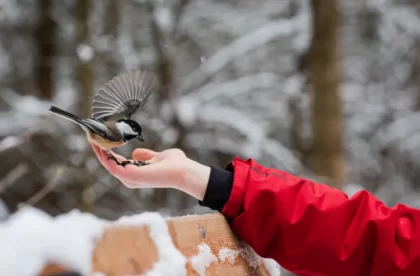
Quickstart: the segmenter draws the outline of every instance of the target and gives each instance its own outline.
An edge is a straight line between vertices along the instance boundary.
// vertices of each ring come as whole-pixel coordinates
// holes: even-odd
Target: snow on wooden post
[[[8,222],[0,223],[0,233],[5,233],[0,238],[0,244],[7,244],[0,248],[0,255],[7,254],[7,249],[18,248],[17,244],[12,244],[12,234],[19,234],[22,246],[26,240],[38,248],[31,250],[17,251],[13,259],[0,260],[0,275],[33,276],[85,275],[98,276],[139,275],[163,276],[194,275],[280,275],[280,268],[274,261],[260,258],[234,235],[224,217],[219,214],[193,215],[164,219],[157,213],[147,213],[122,218],[113,222],[98,219],[91,215],[75,211],[53,219],[40,211],[30,208],[23,214],[18,214]],[[32,260],[26,267],[21,267],[21,260]],[[19,227],[37,225],[32,233],[29,228],[23,229]],[[34,237],[39,240],[33,242]]]

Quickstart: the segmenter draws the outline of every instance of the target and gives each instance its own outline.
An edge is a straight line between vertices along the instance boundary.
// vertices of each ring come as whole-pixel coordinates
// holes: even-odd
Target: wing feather
[[[103,120],[112,115],[119,114],[127,118],[129,118],[136,112],[138,108],[144,105],[147,101],[150,95],[160,89],[159,81],[156,75],[150,71],[142,69],[125,72],[115,77],[99,89],[93,100],[92,107],[92,116],[94,119]]]

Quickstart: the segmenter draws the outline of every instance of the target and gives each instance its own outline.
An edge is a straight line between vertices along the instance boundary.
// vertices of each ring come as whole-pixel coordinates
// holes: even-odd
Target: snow
[[[56,262],[85,274],[89,273],[91,268],[91,255],[94,245],[94,240],[101,236],[105,222],[98,219],[91,215],[74,211],[67,214],[58,216],[55,220],[47,214],[37,209],[30,207],[23,207],[6,221],[0,224],[0,275],[33,276],[42,269],[46,262]],[[22,265],[22,260],[25,260],[25,265]],[[71,242],[69,242],[69,235],[71,235]]]
[[[213,254],[210,248],[207,244],[203,243],[199,245],[198,244],[199,252],[197,255],[190,258],[190,262],[193,268],[198,272],[200,276],[205,276],[206,269],[210,266],[211,263],[216,262],[218,261],[217,257]]]
[[[301,171],[303,170],[303,167],[297,158],[290,149],[281,144],[281,142],[273,139],[265,139],[263,144],[262,149],[267,155],[271,155],[274,160],[278,160],[279,164],[276,166],[280,167],[281,164],[284,170],[292,172]]]
[[[60,86],[60,90],[58,90],[54,96],[53,100],[55,104],[61,108],[66,110],[70,109],[74,107],[73,104],[77,101],[79,92],[74,88],[68,80],[61,80],[56,84]]]
[[[304,122],[299,129],[304,144],[310,141],[310,99],[305,76],[295,69],[294,58],[308,47],[311,34],[311,8],[307,0],[268,1],[190,1],[181,17],[179,29],[181,38],[168,42],[177,49],[174,59],[174,93],[181,99],[177,112],[183,126],[187,126],[188,149],[197,152],[197,158],[220,164],[219,152],[258,158],[257,162],[293,172],[307,170],[290,147],[289,136],[288,115],[283,106],[291,97],[298,99]],[[350,183],[360,183],[388,203],[407,200],[408,204],[417,204],[409,189],[400,188],[407,185],[416,187],[420,156],[415,150],[419,145],[419,117],[415,106],[418,84],[415,78],[418,48],[414,43],[419,33],[419,18],[413,4],[384,0],[370,0],[341,3],[351,8],[343,8],[342,40],[343,77],[341,83],[346,135],[345,142],[349,174],[345,192],[351,196],[362,188]],[[116,70],[155,64],[156,54],[150,38],[149,11],[125,1],[117,4],[121,18],[116,30],[104,26],[110,19],[101,12],[92,12],[90,21],[94,22],[90,38],[92,45],[76,45],[78,26],[72,11],[73,1],[64,1],[64,5],[55,5],[52,14],[58,24],[59,50],[54,69],[55,89],[54,103],[64,109],[77,110],[80,94],[76,89],[78,82],[73,76],[75,58],[68,51],[76,53],[76,59],[89,60],[100,50],[102,55],[94,69],[99,82],[111,76]],[[48,115],[43,125],[37,115],[44,115],[49,106],[22,95],[34,94],[32,82],[34,61],[30,45],[21,35],[9,36],[17,33],[12,24],[23,30],[29,21],[33,25],[36,5],[0,0],[0,17],[6,38],[0,46],[0,76],[4,76],[4,89],[0,90],[1,105],[10,107],[0,111],[0,136],[7,138],[0,142],[0,151],[15,151],[24,140],[19,140],[20,134],[43,126],[49,130],[55,141],[47,141],[52,150],[62,143],[63,147],[56,153],[42,152],[46,156],[54,154],[53,160],[63,160],[61,156],[67,153],[76,165],[82,162],[82,154],[68,153],[68,150],[81,152],[86,149],[85,136],[72,134],[74,125],[61,125]],[[138,206],[147,208],[151,204],[154,189],[132,192],[124,187],[117,190],[115,179],[96,169],[99,164],[92,159],[87,164],[93,174],[96,204],[103,214],[115,217]],[[178,132],[158,111],[159,105],[146,105],[153,112],[136,115],[148,131],[157,134],[156,147],[160,148],[172,145],[177,140]],[[367,47],[359,36],[360,21],[357,14],[365,10],[377,10],[379,17],[374,26],[377,30],[375,47]],[[28,190],[23,181],[15,181],[25,175],[30,179],[40,173],[31,166],[10,169],[0,190],[7,192],[4,187],[14,187],[18,192]],[[174,17],[166,5],[174,7],[176,3],[160,2],[156,4],[155,17],[162,31]],[[165,207],[173,214],[181,214],[186,211],[165,201]],[[9,97],[7,87],[24,97]],[[122,208],[116,208],[116,198],[124,200]],[[66,194],[66,189],[58,189],[55,193],[60,197]],[[415,164],[413,169],[397,169],[407,164]],[[200,115],[203,104],[208,105],[204,115]],[[258,107],[262,111],[249,109],[250,105]],[[92,10],[104,4],[99,1]],[[35,158],[39,148],[33,147]],[[407,195],[400,199],[404,191],[409,191]],[[24,165],[28,156],[22,155]],[[71,203],[66,203],[65,208],[71,208]],[[173,198],[170,190],[167,198]],[[388,156],[380,155],[391,151]],[[243,120],[250,120],[247,126]],[[12,155],[17,158],[22,154]]]
[[[245,246],[239,249],[221,248],[216,257],[212,252],[209,246],[203,242],[199,246],[199,253],[196,255],[190,258],[190,263],[200,276],[204,276],[206,270],[210,265],[211,263],[220,261],[221,263],[228,262],[233,266],[237,257],[239,256],[243,257],[250,267],[256,269],[259,264],[263,263],[268,272],[270,276],[280,276],[280,271],[281,267],[277,262],[272,259],[259,257],[251,247]]]
[[[213,254],[211,248],[205,243],[198,244],[198,254],[187,259],[175,246],[170,234],[165,220],[160,213],[146,212],[136,215],[122,217],[115,221],[111,221],[100,219],[91,214],[74,210],[68,213],[60,215],[54,218],[41,210],[28,206],[24,206],[7,220],[0,223],[0,275],[32,276],[39,272],[47,263],[57,263],[87,276],[91,272],[97,276],[103,275],[101,271],[91,271],[91,257],[96,240],[100,239],[105,229],[112,226],[149,226],[151,237],[158,251],[159,260],[153,265],[152,269],[145,273],[146,276],[182,276],[187,274],[186,266],[187,260],[200,276],[204,276],[207,268],[213,263],[228,261],[231,265],[235,263],[235,259],[240,255],[245,259],[250,267],[255,268],[263,262],[271,276],[280,275],[279,266],[274,260],[260,258],[248,245],[236,250],[225,248],[220,249],[217,256]],[[21,260],[25,260],[25,266],[21,265]]]
[[[280,276],[281,274],[281,268],[280,266],[275,260],[267,258],[262,258],[262,261],[270,276]]]
[[[180,275],[186,275],[186,259],[182,253],[177,249],[173,243],[166,223],[163,217],[159,213],[145,212],[137,215],[121,217],[120,219],[115,222],[115,225],[126,226],[135,226],[148,225],[150,229],[150,235],[157,248],[159,256],[159,261],[154,264],[151,271],[147,272],[146,276],[171,275],[175,276]]]
[[[154,19],[159,27],[159,29],[165,32],[166,33],[170,33],[173,31],[175,24],[175,20],[173,16],[173,14],[169,7],[159,7],[154,10]]]
[[[246,53],[281,36],[286,36],[291,34],[292,32],[291,24],[289,20],[279,20],[267,24],[250,32],[250,33],[235,40],[208,58],[206,62],[201,64],[196,70],[186,77],[180,89],[182,92],[194,89],[200,85],[210,76],[214,74],[235,59],[242,56]]]
[[[240,133],[247,136],[248,140],[249,140],[256,145],[263,141],[265,130],[261,123],[256,119],[251,116],[253,114],[248,114],[244,112],[233,109],[225,105],[219,105],[214,104],[203,106],[200,110],[199,117],[201,121],[205,122],[209,122],[223,124],[227,125],[233,129],[237,130]]]
[[[0,95],[1,99],[3,100],[12,107],[18,112],[28,115],[46,115],[51,104],[51,102],[43,100],[31,95],[22,96],[9,89],[3,89]]]
[[[0,141],[0,152],[2,152],[20,145],[22,143],[22,139],[17,138],[19,137],[12,136],[8,136],[10,137],[5,137],[4,139]]]
[[[0,19],[2,22],[2,24],[8,23],[11,24],[18,22],[24,14],[22,14],[21,10],[15,1],[0,1]]]
[[[245,245],[245,247],[238,249],[223,248],[219,250],[218,257],[222,263],[226,261],[233,265],[236,259],[239,255],[243,257],[247,262],[250,267],[255,268],[261,263],[263,263],[268,272],[270,276],[280,276],[281,272],[281,267],[277,262],[272,259],[259,257],[251,247]]]
[[[240,252],[239,250],[235,250],[228,248],[223,248],[219,250],[219,252],[218,256],[222,263],[226,261],[226,260],[231,264],[233,265],[234,264],[236,259]]]
[[[99,272],[96,272],[92,273],[92,276],[107,276],[103,273]]]
[[[277,75],[269,72],[261,72],[256,74],[248,75],[229,81],[213,83],[213,82],[202,86],[198,89],[193,92],[182,97],[182,100],[190,102],[193,101],[202,104],[225,97],[233,98],[241,94],[246,94],[259,89],[268,89],[274,86],[281,86],[282,84],[279,79]]]
[[[148,225],[150,229],[150,235],[156,245],[160,259],[146,275],[150,276],[157,275],[170,275],[177,276],[186,275],[186,259],[174,246],[165,221],[160,214],[147,212],[137,215],[123,217],[114,222],[99,219],[92,215],[75,210],[58,216],[54,220],[49,214],[32,207],[23,207],[6,221],[0,223],[0,275],[33,276],[47,263],[52,262],[59,263],[85,275],[91,272],[91,256],[95,240],[100,238],[104,230],[108,227],[116,225],[123,226],[138,225]],[[21,265],[21,260],[25,260],[25,266]],[[102,273],[98,271],[94,273]]]
[[[350,183],[346,185],[345,186],[343,192],[347,194],[350,198],[351,197],[357,193],[362,190],[364,190],[363,186],[362,186],[359,184]]]
[[[80,60],[84,62],[88,62],[91,61],[94,55],[94,50],[92,46],[85,44],[79,44],[77,48],[77,54]]]
[[[186,99],[182,99],[179,101],[177,101],[176,108],[177,115],[179,119],[183,122],[183,125],[191,127],[196,123],[197,115],[196,113],[199,111],[197,106],[197,102],[193,101],[189,101]]]
[[[294,31],[296,32],[296,36],[292,40],[294,47],[298,52],[302,53],[309,48],[310,38],[312,31],[312,23],[311,25],[312,17],[312,12],[310,6],[309,1],[304,0],[300,0],[299,3],[300,7],[299,12],[296,16],[293,22]]]

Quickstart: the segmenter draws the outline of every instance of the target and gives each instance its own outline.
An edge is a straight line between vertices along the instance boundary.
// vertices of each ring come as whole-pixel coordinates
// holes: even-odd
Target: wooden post
[[[199,254],[199,246],[209,248],[214,256],[213,262],[206,268],[201,266],[205,275],[270,275],[264,264],[264,260],[248,249],[232,232],[224,217],[220,214],[206,214],[202,215],[184,216],[167,219],[166,222],[173,244],[188,260],[186,265],[187,275],[200,275],[191,258]],[[149,226],[125,226],[116,225],[105,229],[101,239],[97,241],[92,254],[92,269],[91,276],[95,273],[104,273],[99,275],[113,276],[126,275],[141,275],[149,271],[158,260],[159,256],[157,248],[150,235]],[[41,271],[40,276],[55,275],[60,272],[71,272],[59,264],[49,264]],[[229,258],[225,258],[224,253],[229,252]]]

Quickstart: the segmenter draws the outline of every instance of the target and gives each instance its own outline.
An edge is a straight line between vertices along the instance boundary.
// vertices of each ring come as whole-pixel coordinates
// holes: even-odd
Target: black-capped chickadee
[[[135,138],[143,142],[145,141],[142,135],[142,127],[135,121],[129,118],[137,111],[137,109],[145,104],[150,95],[160,89],[160,85],[157,76],[151,72],[144,69],[132,70],[121,74],[115,77],[100,88],[94,97],[92,104],[92,118],[84,119],[51,105],[50,111],[55,114],[78,124],[86,133],[88,140],[107,152],[109,156],[108,158],[113,160],[119,165],[124,166],[128,164],[133,164],[139,166],[149,164],[142,161],[127,161],[119,162],[110,152],[111,149],[124,145],[130,140]]]

